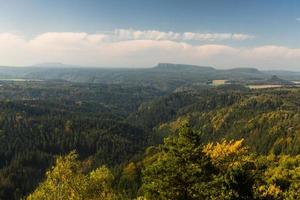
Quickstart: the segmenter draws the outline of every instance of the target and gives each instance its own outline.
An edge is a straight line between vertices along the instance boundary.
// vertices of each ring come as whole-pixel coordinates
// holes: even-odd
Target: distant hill
[[[291,85],[294,84],[290,81],[289,81],[282,79],[275,75],[274,75],[266,82],[269,82],[271,84],[286,85]]]
[[[238,68],[223,70],[216,69],[212,67],[180,64],[160,63],[156,66],[152,68],[127,69],[107,68],[88,68],[71,65],[66,65],[59,63],[45,63],[29,67],[0,67],[0,78],[13,78],[51,80],[61,80],[73,82],[101,83],[116,84],[134,84],[152,86],[164,90],[173,90],[179,87],[194,84],[205,84],[209,81],[216,79],[222,79],[234,81],[267,80],[269,79],[273,72],[261,71],[255,68]],[[289,78],[286,72],[282,75],[278,72],[274,75],[289,80],[297,80],[295,74]],[[298,81],[300,78],[300,74],[299,72]]]
[[[199,71],[199,70],[203,71],[207,71],[216,72],[216,69],[212,67],[201,66],[193,65],[178,64],[164,63],[159,63],[158,65],[153,68],[153,70],[171,71],[177,70],[182,71]]]
[[[218,70],[217,73],[218,76],[224,79],[237,80],[262,80],[267,78],[267,74],[255,68],[232,68],[234,69],[222,70]]]
[[[295,80],[299,80],[300,75],[300,71],[292,71],[276,70],[272,70],[270,71],[264,71],[264,73],[271,75],[275,75],[283,79],[292,81]]]

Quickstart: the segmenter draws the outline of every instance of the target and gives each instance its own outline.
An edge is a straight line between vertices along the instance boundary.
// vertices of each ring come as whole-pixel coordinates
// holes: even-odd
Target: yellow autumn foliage
[[[82,173],[80,163],[77,159],[77,154],[74,152],[72,152],[66,156],[62,156],[57,158],[55,166],[46,173],[46,180],[39,185],[34,192],[27,197],[27,200],[82,200],[86,199],[93,200],[103,200],[101,199],[111,200],[118,199],[118,195],[114,192],[111,186],[114,178],[108,168],[104,167],[100,167],[86,175]]]
[[[123,170],[123,174],[130,175],[132,175],[136,173],[137,168],[134,162],[130,162],[127,166],[125,166]]]
[[[261,197],[270,198],[271,198],[271,197],[275,199],[281,197],[282,193],[281,189],[277,186],[273,184],[269,184],[271,185],[264,185],[259,187],[259,190],[258,188]]]
[[[224,139],[220,142],[214,143],[208,143],[208,144],[204,146],[203,151],[205,154],[211,158],[213,163],[218,166],[219,165],[234,165],[243,160],[245,161],[249,158],[247,156],[248,152],[248,148],[244,146],[244,139],[233,141],[234,140],[228,141]]]

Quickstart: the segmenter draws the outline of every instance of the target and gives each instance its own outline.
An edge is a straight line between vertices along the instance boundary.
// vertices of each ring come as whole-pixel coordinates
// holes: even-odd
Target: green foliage
[[[147,132],[124,121],[127,115],[136,109],[140,104],[162,94],[159,90],[149,87],[122,85],[86,84],[79,84],[63,82],[32,82],[2,82],[0,89],[0,199],[19,199],[33,190],[44,177],[46,169],[53,165],[55,156],[65,154],[73,150],[78,152],[80,159],[89,159],[93,168],[103,165],[114,167],[128,161],[131,157],[140,152],[147,146],[150,138]]]
[[[131,198],[135,197],[138,192],[141,183],[140,178],[141,180],[140,169],[134,162],[129,162],[123,169],[120,177],[118,182],[118,186],[119,190],[126,194],[126,196],[130,197]]]
[[[266,168],[261,176],[261,181],[257,187],[259,192],[263,198],[284,199],[290,199],[292,200],[299,199],[300,195],[300,156],[290,156],[286,155],[278,156],[271,155],[269,156],[264,156],[257,159]]]
[[[88,199],[92,200],[101,199],[113,200],[114,199],[119,199],[118,194],[114,191],[112,187],[112,183],[114,178],[110,171],[105,167],[101,167],[91,172],[87,175],[83,174],[81,168],[80,163],[77,159],[77,155],[73,152],[64,157],[60,157],[57,159],[54,167],[46,173],[46,180],[40,184],[34,192],[27,197],[28,200],[39,200],[43,199],[52,200],[62,199],[63,200],[81,200]]]
[[[300,105],[298,99],[300,99],[300,89],[277,89],[260,91],[242,92],[236,92],[220,91],[217,88],[206,93],[203,91],[199,93],[180,93],[176,99],[182,99],[184,95],[186,98],[190,95],[189,101],[185,101],[186,104],[183,103],[172,112],[168,112],[162,107],[165,101],[157,103],[160,105],[152,105],[147,109],[138,111],[137,116],[141,119],[146,119],[143,115],[150,116],[146,113],[158,113],[158,116],[165,115],[164,120],[158,120],[159,122],[155,123],[155,119],[150,118],[151,123],[155,125],[151,125],[165,134],[171,134],[174,130],[174,123],[181,119],[187,119],[193,129],[203,132],[202,139],[204,143],[221,140],[222,138],[238,140],[243,138],[252,151],[266,155],[272,153],[277,155],[284,154],[296,155],[300,153],[300,128],[299,124],[300,118]],[[172,103],[167,100],[170,97],[165,97],[168,107],[172,107]]]
[[[185,85],[186,81],[172,80],[166,84],[162,82],[154,85],[140,86],[128,84],[84,84],[52,81],[48,82],[3,82],[0,88],[0,199],[19,199],[31,193],[28,198],[39,199],[67,199],[136,198],[161,199],[299,199],[299,160],[300,146],[300,89],[274,89],[258,91],[251,91],[239,85],[227,85],[209,89],[200,85]],[[78,155],[72,153],[65,157],[59,157],[54,165],[55,158],[59,155],[64,155],[75,149]],[[171,87],[177,90],[162,97]],[[163,90],[155,89],[160,83]],[[165,136],[164,144],[159,145]],[[111,171],[102,165],[110,167]]]
[[[161,150],[156,157],[155,161],[145,168],[143,172],[143,180],[142,191],[145,193],[145,197],[151,199],[196,199],[202,199],[206,198],[208,194],[204,192],[209,190],[209,184],[206,184],[212,177],[214,169],[210,162],[209,158],[202,153],[198,134],[192,131],[185,125],[180,132],[179,137],[170,137],[165,140],[165,144],[161,146]]]
[[[181,129],[178,139],[171,137],[165,140],[165,144],[160,147],[160,151],[155,154],[145,158],[146,162],[145,168],[143,172],[143,184],[141,189],[146,199],[204,199],[233,200],[238,199],[242,200],[259,199],[263,200],[290,199],[300,199],[299,188],[300,175],[299,166],[299,156],[262,156],[258,157],[250,153],[247,147],[245,147],[242,140],[228,142],[224,140],[219,143],[210,143],[204,146],[199,143],[200,139],[199,135],[187,129]]]
[[[193,199],[224,200],[236,200],[234,199],[247,200],[253,199],[262,200],[279,200],[283,199],[294,200],[299,199],[300,163],[300,157],[283,155],[279,156],[272,155],[266,156],[257,156],[250,153],[249,148],[244,145],[244,140],[230,141],[223,140],[219,142],[203,145],[201,138],[202,134],[192,131],[186,123],[180,130],[178,136],[174,135],[166,138],[164,144],[159,146],[158,148],[150,147],[145,152],[146,157],[141,163],[130,162],[123,167],[120,179],[118,179],[118,187],[121,193],[126,193],[123,197],[113,189],[114,177],[106,167],[101,167],[84,175],[82,164],[77,159],[77,155],[73,152],[64,157],[59,157],[55,165],[51,170],[47,172],[46,179],[27,199],[41,199],[124,199],[128,197],[132,199],[138,194],[138,199],[185,200]],[[142,184],[139,189],[140,168],[142,167]]]
[[[249,153],[247,148],[243,145],[243,140],[234,141],[230,141],[222,140],[221,142],[216,144],[210,143],[203,147],[203,151],[206,155],[210,157],[213,164],[218,170],[218,174],[214,178],[213,183],[215,190],[211,190],[212,192],[210,199],[254,199],[254,193],[253,186],[256,180],[257,167],[255,166],[254,159]]]

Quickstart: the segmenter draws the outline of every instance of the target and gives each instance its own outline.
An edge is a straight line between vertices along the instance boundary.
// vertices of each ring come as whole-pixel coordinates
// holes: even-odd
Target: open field
[[[213,80],[212,83],[214,86],[222,85],[226,84],[226,81],[228,80]]]
[[[249,85],[247,86],[251,89],[260,89],[275,88],[279,88],[285,86],[283,85]]]

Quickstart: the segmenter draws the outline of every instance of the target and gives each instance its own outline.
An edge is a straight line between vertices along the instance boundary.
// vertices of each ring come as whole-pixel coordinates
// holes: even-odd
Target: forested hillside
[[[300,92],[299,88],[285,87],[274,89],[252,90],[241,85],[224,85],[216,87],[190,84],[171,91],[153,86],[140,86],[136,84],[111,84],[77,83],[54,81],[0,81],[0,199],[126,199],[299,199],[300,162],[299,158],[300,148]]]
[[[0,161],[0,199],[18,199],[31,190],[39,183],[44,175],[45,170],[52,165],[54,156],[65,154],[74,150],[88,163],[94,166],[105,164],[112,167],[120,164],[139,152],[141,152],[151,139],[143,130],[123,121],[127,115],[137,109],[138,105],[164,93],[149,87],[128,86],[122,85],[76,84],[60,82],[1,82],[0,93]]]
[[[0,200],[300,200],[300,0],[118,0],[0,0]]]
[[[300,93],[299,89],[269,89],[261,91],[252,91],[245,88],[236,88],[232,90],[232,86],[222,86],[214,89],[175,93],[151,102],[145,105],[141,106],[137,112],[129,116],[128,120],[135,125],[152,129],[165,134],[170,134],[178,129],[180,123],[187,121],[193,129],[201,132],[203,141],[217,141],[223,138],[230,139],[244,139],[253,151],[262,154],[267,154],[272,153],[277,155],[282,153],[295,155],[300,153],[300,128],[299,124],[300,118],[300,104],[298,100],[300,97]]]

